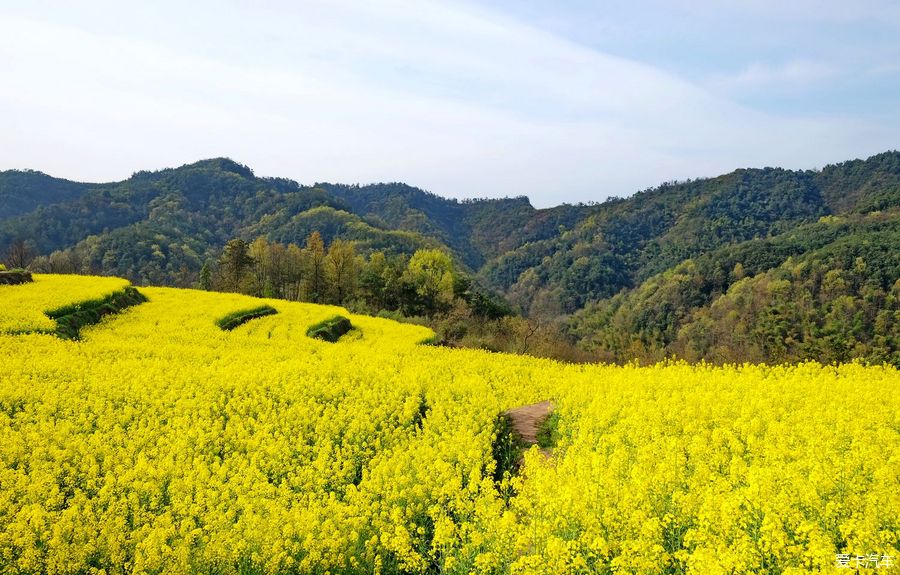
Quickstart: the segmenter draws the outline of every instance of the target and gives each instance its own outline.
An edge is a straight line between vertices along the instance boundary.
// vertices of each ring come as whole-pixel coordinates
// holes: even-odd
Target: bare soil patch
[[[537,436],[541,425],[549,416],[553,410],[553,404],[549,401],[544,401],[537,403],[509,409],[502,414],[507,417],[510,422],[514,432],[518,435],[525,447],[529,447],[538,443]],[[549,450],[544,449],[545,454],[549,455]]]

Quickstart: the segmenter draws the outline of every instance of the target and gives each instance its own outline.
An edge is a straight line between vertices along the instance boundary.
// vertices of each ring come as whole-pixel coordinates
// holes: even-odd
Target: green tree
[[[355,295],[358,279],[358,270],[357,259],[353,243],[336,238],[330,245],[325,259],[326,275],[329,281],[332,302],[340,305]]]
[[[370,254],[368,259],[363,266],[359,276],[359,286],[365,298],[367,305],[376,310],[381,309],[387,309],[385,293],[386,291],[386,277],[385,272],[387,268],[387,260],[384,253],[380,251],[375,251]]]
[[[305,255],[303,250],[295,244],[289,244],[284,252],[284,261],[283,268],[284,286],[283,297],[290,300],[298,301],[302,299],[305,286]]]
[[[410,285],[419,299],[421,310],[428,315],[432,315],[438,311],[447,309],[453,300],[454,277],[452,260],[449,255],[438,249],[420,249],[415,252],[409,261],[403,276],[404,281]]]
[[[238,237],[229,241],[226,245],[219,261],[219,265],[222,277],[224,291],[240,292],[247,277],[250,271],[253,261],[249,254],[249,248],[246,242]]]
[[[200,289],[210,291],[213,287],[213,280],[212,267],[209,261],[205,261],[200,271],[199,281],[199,285]]]
[[[304,253],[304,267],[305,277],[304,288],[306,301],[321,303],[327,292],[326,262],[325,264],[326,253],[324,243],[319,232],[315,231],[308,236]]]
[[[261,236],[252,242],[248,248],[248,253],[252,261],[253,286],[251,291],[253,295],[265,297],[274,297],[272,281],[273,271],[271,257],[271,247],[266,238]]]

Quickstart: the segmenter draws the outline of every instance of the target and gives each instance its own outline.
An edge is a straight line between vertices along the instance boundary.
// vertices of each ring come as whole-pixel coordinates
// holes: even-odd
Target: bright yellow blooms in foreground
[[[676,365],[629,367],[570,365],[531,358],[416,345],[431,334],[426,328],[350,315],[357,330],[333,345],[305,337],[306,327],[339,311],[335,308],[269,300],[279,312],[224,333],[213,322],[226,314],[263,303],[245,296],[159,288],[140,288],[150,300],[82,331],[82,341],[65,341],[48,334],[0,334],[0,574],[311,573],[835,573],[836,553],[900,556],[900,373],[892,367],[798,365],[793,367]],[[560,415],[560,440],[551,459],[529,450],[522,475],[495,484],[491,446],[495,417],[506,408],[551,399]],[[0,288],[0,332],[47,328],[42,311],[114,292],[109,279],[38,275],[33,285]]]

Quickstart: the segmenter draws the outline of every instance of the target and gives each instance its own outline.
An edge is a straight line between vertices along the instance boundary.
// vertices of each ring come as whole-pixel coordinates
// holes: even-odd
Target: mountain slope
[[[588,303],[640,285],[643,281],[685,260],[724,246],[783,233],[795,227],[817,221],[822,216],[847,213],[864,213],[900,205],[900,153],[890,152],[872,158],[831,166],[821,172],[772,169],[740,170],[717,178],[665,185],[639,193],[627,200],[611,201],[596,207],[595,212],[556,237],[523,245],[486,264],[481,274],[487,283],[505,293],[521,307],[532,312],[572,313]]]
[[[567,205],[541,210],[535,209],[525,197],[460,201],[447,199],[401,183],[349,186],[331,184],[315,184],[319,187],[346,202],[352,211],[367,219],[390,228],[416,232],[437,238],[460,254],[468,266],[476,270],[488,261],[525,242],[539,240],[556,235],[560,226],[569,227],[589,213],[583,207]]]
[[[599,350],[606,359],[642,358],[651,361],[674,355],[694,360],[725,361],[786,361],[810,358],[826,361],[847,361],[856,358],[900,364],[900,233],[900,213],[896,211],[843,217],[831,216],[780,235],[724,247],[683,262],[641,283],[638,287],[586,306],[570,319],[570,331],[588,349]]]
[[[536,210],[525,197],[463,201],[447,199],[401,183],[354,186],[324,183],[307,187],[285,179],[256,177],[248,167],[220,158],[156,172],[140,172],[120,183],[78,184],[32,172],[0,172],[0,247],[25,239],[43,254],[78,246],[80,269],[125,276],[138,283],[192,285],[203,263],[218,256],[228,239],[266,237],[277,242],[302,244],[309,233],[319,231],[327,244],[337,238],[353,241],[360,253],[411,254],[420,248],[437,247],[451,253],[458,265],[532,317],[555,319],[571,316],[570,335],[605,358],[626,359],[640,353],[652,359],[673,353],[695,357],[740,356],[741,346],[753,357],[827,353],[807,344],[776,352],[770,344],[781,332],[753,327],[765,345],[699,343],[712,321],[725,326],[723,312],[741,318],[741,328],[754,323],[764,311],[738,304],[751,282],[757,295],[780,301],[810,293],[810,310],[828,315],[841,297],[862,301],[862,346],[887,347],[894,320],[879,314],[876,305],[894,314],[893,285],[900,279],[894,246],[900,203],[900,153],[895,151],[829,166],[820,171],[793,171],[775,168],[742,169],[714,178],[664,184],[629,197],[592,205],[566,205]],[[804,339],[825,338],[827,319],[805,316]],[[822,278],[832,272],[850,291],[821,289]],[[850,353],[833,347],[829,353],[838,358]]]
[[[205,261],[216,256],[229,239],[240,236],[250,239],[262,235],[281,241],[301,244],[312,230],[319,230],[327,241],[345,235],[362,243],[395,252],[411,253],[421,247],[441,247],[440,242],[420,235],[378,228],[349,213],[346,203],[320,189],[303,187],[288,179],[258,178],[246,167],[226,159],[215,159],[157,172],[140,172],[122,182],[88,186],[76,197],[61,196],[62,201],[45,203],[23,215],[0,213],[0,247],[19,239],[27,240],[42,254],[77,246],[87,260],[81,267],[101,273],[124,276],[138,283],[182,285],[190,284]],[[0,174],[0,182],[12,179],[10,172]],[[39,175],[33,174],[29,185],[34,186]]]
[[[24,170],[12,170],[0,173],[0,219],[11,217],[27,213],[41,206],[76,199],[82,195],[91,185],[51,177],[40,172]]]

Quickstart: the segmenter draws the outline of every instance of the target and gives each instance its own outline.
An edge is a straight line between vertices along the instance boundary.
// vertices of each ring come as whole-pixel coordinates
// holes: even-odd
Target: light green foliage
[[[417,294],[429,304],[435,307],[449,304],[453,298],[453,266],[450,257],[445,253],[436,249],[429,250],[418,250],[410,259],[403,277],[407,281],[413,286]]]

